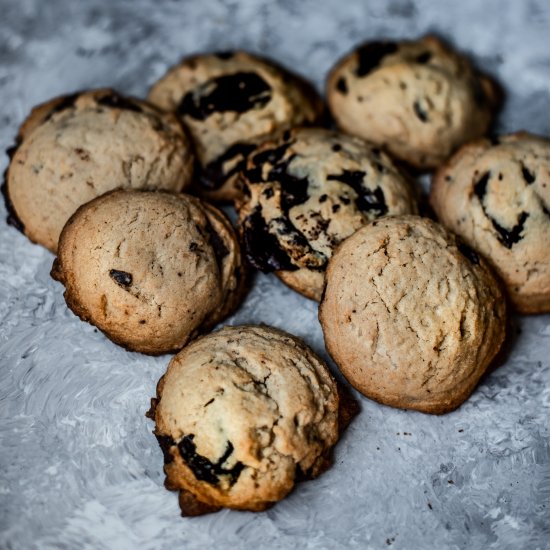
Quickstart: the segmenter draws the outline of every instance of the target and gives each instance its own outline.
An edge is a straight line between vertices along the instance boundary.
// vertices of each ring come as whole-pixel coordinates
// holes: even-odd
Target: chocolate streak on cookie
[[[218,189],[226,181],[244,168],[248,156],[256,147],[254,144],[241,142],[237,142],[226,150],[224,153],[204,167],[198,167],[198,174],[199,184],[203,187],[210,190]],[[241,157],[227,173],[224,172],[224,164],[240,156]]]
[[[265,106],[271,100],[272,90],[268,83],[256,73],[248,72],[241,72],[233,74],[221,76],[210,80],[199,87],[187,93],[181,101],[177,109],[177,113],[182,116],[189,116],[197,120],[206,120],[212,113],[232,111],[239,113],[243,113],[252,109],[259,109]]]
[[[484,203],[484,199],[487,190],[487,186],[491,173],[487,171],[478,181],[474,186],[474,191],[479,199],[484,214],[491,222],[498,234],[497,238],[506,248],[511,249],[513,245],[520,241],[523,237],[521,235],[525,222],[530,215],[526,212],[522,212],[518,217],[517,223],[511,230],[507,230],[496,222],[487,212]]]
[[[0,187],[0,193],[2,194],[7,212],[6,222],[22,233],[24,234],[25,226],[18,216],[9,194],[7,182],[9,168],[9,164],[3,174],[3,181]],[[17,140],[16,144],[5,151],[11,161],[15,153],[21,142],[20,140]]]
[[[361,77],[365,76],[378,66],[384,57],[397,51],[398,47],[395,42],[385,41],[375,41],[363,45],[357,50],[358,60],[359,64],[355,72],[356,76]]]
[[[197,480],[206,482],[213,485],[218,485],[220,476],[230,476],[230,486],[235,483],[245,466],[242,462],[238,462],[230,469],[223,468],[223,465],[235,449],[230,441],[228,441],[226,449],[224,453],[216,463],[212,463],[209,459],[201,455],[196,452],[196,446],[193,441],[195,434],[190,434],[183,437],[178,444],[178,448],[181,456],[193,473]]]
[[[378,217],[385,215],[388,211],[383,190],[379,187],[373,190],[363,187],[363,181],[366,174],[364,171],[355,171],[343,170],[341,174],[336,175],[332,174],[327,176],[327,180],[334,180],[339,181],[348,185],[354,190],[357,195],[355,202],[358,209],[363,212],[369,212],[373,213]]]
[[[57,103],[55,107],[52,108],[42,122],[48,121],[54,114],[73,107],[81,93],[82,92],[77,92],[66,96],[61,99],[59,103]]]
[[[176,445],[175,441],[172,437],[164,435],[159,435],[155,434],[155,436],[161,449],[163,453],[164,460],[164,464],[168,464],[174,461],[173,455],[170,452],[170,448]]]

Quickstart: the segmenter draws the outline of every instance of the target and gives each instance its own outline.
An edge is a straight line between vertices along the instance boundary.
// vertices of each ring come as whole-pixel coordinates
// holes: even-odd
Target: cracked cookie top
[[[241,174],[244,199],[238,215],[245,253],[252,265],[265,272],[274,271],[288,285],[308,297],[319,300],[324,286],[324,271],[333,251],[339,243],[368,222],[385,215],[412,214],[417,212],[415,197],[409,181],[395,166],[389,157],[378,149],[359,139],[318,128],[288,130],[279,140],[265,143],[249,156],[246,167]]]
[[[466,58],[431,35],[415,41],[379,41],[365,43],[343,58],[332,70],[327,81],[327,100],[333,116],[341,129],[384,147],[394,156],[420,169],[430,169],[439,165],[462,143],[481,136],[487,131],[499,101],[499,93],[495,84],[486,77],[477,73]]]
[[[338,248],[328,266],[326,291],[319,312],[327,349],[349,382],[368,397],[388,405],[440,414],[456,408],[467,398],[501,346],[505,332],[505,300],[499,285],[483,258],[441,226],[426,218],[411,216],[381,218],[359,230]]]
[[[33,241],[55,253],[60,232],[68,219],[79,206],[104,193],[116,188],[141,188],[180,191],[191,183],[193,160],[189,142],[179,121],[172,115],[161,111],[145,102],[122,96],[113,90],[103,89],[87,92],[82,92],[56,98],[35,108],[19,130],[15,147],[10,150],[11,162],[6,174],[4,194],[11,214],[10,219]]]
[[[232,200],[238,193],[235,184],[236,177],[247,155],[264,139],[270,134],[295,125],[312,124],[320,118],[323,111],[323,104],[314,89],[300,77],[266,59],[241,51],[235,51],[190,56],[174,67],[153,86],[149,94],[149,100],[163,109],[175,112],[189,129],[195,143],[198,159],[202,169],[199,175],[199,190],[212,200]]]
[[[521,313],[550,313],[550,140],[523,132],[491,140],[482,140],[466,145],[437,172],[433,180],[430,201],[442,223],[457,233],[474,248],[487,257],[506,284],[511,301]]]
[[[299,340],[279,330],[264,326],[228,327],[194,341],[173,358],[166,373],[159,382],[151,413],[156,423],[155,432],[165,456],[166,486],[192,496],[208,511],[224,507],[258,511],[266,508],[289,493],[299,477],[316,475],[323,464],[326,454],[338,439],[338,394],[336,384],[323,361]]]
[[[215,208],[187,195],[129,190],[117,190],[97,198],[78,209],[68,222],[60,237],[58,254],[51,275],[65,285],[65,298],[68,305],[80,318],[97,326],[113,341],[132,350],[155,354],[178,350],[200,332],[216,324],[236,306],[241,295],[242,278],[239,246],[230,224]]]

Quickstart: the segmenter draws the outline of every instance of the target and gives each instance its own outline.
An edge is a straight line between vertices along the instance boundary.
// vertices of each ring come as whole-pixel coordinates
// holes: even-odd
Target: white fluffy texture
[[[226,511],[207,517],[180,519],[176,495],[163,489],[162,455],[151,432],[153,425],[143,415],[170,357],[153,358],[123,351],[67,310],[60,286],[48,277],[53,256],[1,222],[0,237],[0,548],[84,549],[225,548],[447,548],[548,548],[550,533],[550,315],[516,320],[521,330],[503,366],[484,378],[466,405],[442,418],[391,409],[361,398],[362,411],[337,447],[334,467],[316,481],[300,484],[292,495],[267,512],[255,514]],[[413,37],[430,30],[443,34],[501,80],[509,94],[498,131],[526,130],[550,134],[550,59],[546,42],[550,31],[550,6],[546,0],[433,2],[429,0],[306,0],[302,2],[261,0],[181,2],[136,0],[75,2],[68,0],[0,1],[0,148],[8,147],[20,123],[34,104],[71,90],[110,84],[123,92],[144,96],[149,86],[183,55],[199,50],[241,47],[269,55],[322,85],[325,73],[338,57],[361,40],[378,36]],[[316,351],[325,354],[315,304],[291,291],[271,276],[261,276],[231,323],[267,322],[303,337]],[[8,164],[5,156],[0,159],[0,171]]]

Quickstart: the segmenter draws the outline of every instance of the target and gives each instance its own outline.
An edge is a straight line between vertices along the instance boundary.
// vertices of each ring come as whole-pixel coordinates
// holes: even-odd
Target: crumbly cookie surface
[[[60,233],[64,224],[79,206],[106,192],[116,188],[142,188],[181,191],[191,183],[194,160],[188,139],[179,121],[173,116],[137,99],[124,97],[112,90],[103,89],[56,98],[35,108],[19,130],[16,147],[10,150],[11,162],[6,174],[5,195],[13,217],[18,220],[19,226],[30,239],[55,253]]]
[[[213,206],[204,207],[195,197],[158,192],[120,190],[106,194],[83,206],[72,216],[62,232],[58,254],[51,275],[64,284],[67,304],[78,316],[100,328],[110,339],[132,350],[155,354],[178,350],[201,331],[217,323],[235,307],[241,294],[240,255],[238,244],[228,221],[223,222],[221,213],[212,214]]]
[[[442,223],[458,234],[474,248],[485,255],[506,284],[512,302],[521,313],[550,313],[550,140],[523,132],[497,138],[493,141],[482,140],[465,146],[439,170],[433,180],[430,199],[433,207]]]
[[[326,290],[319,314],[328,351],[351,384],[368,397],[388,405],[434,413],[444,413],[457,407],[467,398],[501,346],[505,332],[505,301],[498,282],[480,256],[441,226],[425,218],[403,216],[378,220],[359,230],[339,247],[329,264]]]
[[[209,198],[216,200],[233,200],[238,194],[235,184],[236,177],[247,155],[269,135],[291,126],[313,123],[319,119],[323,111],[323,104],[314,89],[300,77],[266,59],[241,51],[191,56],[172,69],[153,86],[149,94],[150,101],[166,110],[175,112],[188,127],[194,140],[199,161],[202,168],[199,178],[199,190]]]
[[[319,300],[324,286],[324,271],[333,251],[339,243],[368,222],[385,215],[413,214],[417,212],[415,196],[408,180],[395,166],[388,156],[359,139],[326,130],[301,128],[288,131],[277,141],[265,143],[249,157],[246,168],[241,175],[244,200],[239,212],[240,227],[245,251],[251,264],[263,271],[274,271],[288,285],[308,297]]]
[[[323,466],[327,453],[338,439],[338,393],[336,385],[325,364],[301,341],[281,331],[266,326],[240,326],[225,328],[193,342],[172,359],[166,374],[160,380],[152,409],[152,416],[156,422],[155,433],[165,454],[165,470],[168,488],[181,490],[185,496],[182,506],[194,501],[211,511],[224,507],[256,511],[263,510],[289,493],[298,477],[316,475]]]
[[[475,72],[468,60],[433,36],[428,36],[418,40],[398,42],[386,41],[365,43],[341,60],[332,70],[327,81],[327,100],[332,114],[341,129],[384,147],[394,156],[420,169],[430,169],[439,165],[459,146],[467,141],[481,136],[487,131],[499,101],[497,87],[487,78]]]

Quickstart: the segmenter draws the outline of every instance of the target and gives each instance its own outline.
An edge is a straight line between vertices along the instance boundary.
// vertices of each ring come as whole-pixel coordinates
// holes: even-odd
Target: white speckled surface
[[[48,277],[53,256],[0,222],[0,547],[8,549],[53,549],[254,548],[511,548],[550,548],[550,315],[516,319],[520,331],[504,364],[484,378],[472,398],[457,411],[441,418],[389,409],[362,398],[362,411],[337,448],[335,466],[317,481],[301,484],[289,498],[262,514],[229,512],[192,519],[180,519],[176,495],[163,490],[162,457],[144,413],[169,357],[152,358],[124,351],[66,310],[60,286]],[[319,88],[330,65],[360,40],[380,36],[416,36],[431,29],[473,54],[479,65],[497,76],[507,91],[507,102],[497,127],[500,132],[525,129],[550,135],[550,5],[548,0],[465,0],[449,2],[423,0],[225,1],[0,0],[0,148],[6,149],[31,106],[54,95],[81,88],[109,85],[143,97],[151,83],[184,54],[199,50],[242,47],[267,54],[311,78]],[[300,335],[320,353],[325,354],[315,304],[288,290],[273,277],[259,276],[244,306],[230,322],[266,322]],[[5,170],[7,156],[0,157],[0,170]]]

